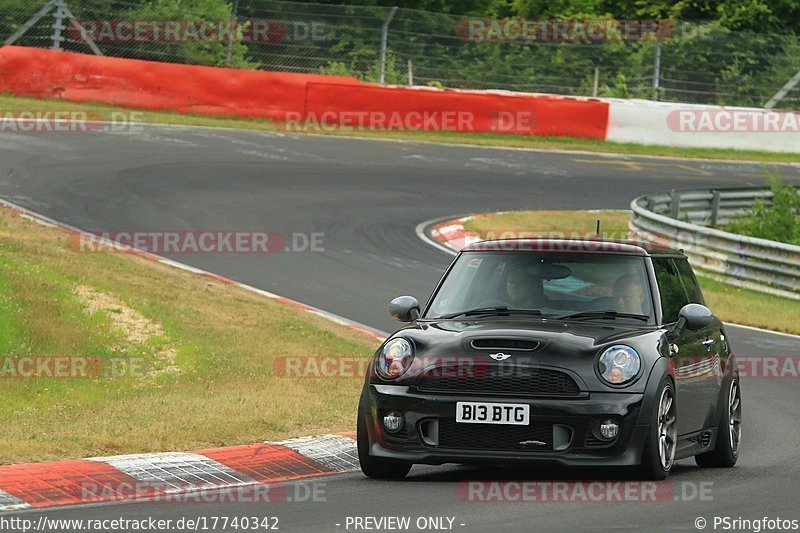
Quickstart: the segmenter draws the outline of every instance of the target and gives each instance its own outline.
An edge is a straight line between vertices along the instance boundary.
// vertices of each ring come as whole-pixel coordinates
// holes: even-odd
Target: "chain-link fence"
[[[519,21],[490,21],[416,10],[373,6],[351,6],[265,0],[206,0],[191,2],[170,2],[157,0],[12,0],[4,0],[0,12],[0,42],[114,56],[193,64],[299,72],[351,75],[367,81],[477,89],[494,89],[574,95],[656,99],[665,101],[762,107],[785,86],[778,108],[800,108],[800,83],[786,85],[800,70],[800,40],[797,36],[731,32],[716,24],[678,23],[660,27],[656,32],[628,32],[620,39],[620,21],[570,21],[565,31],[561,21],[528,21],[535,30],[521,35]],[[622,21],[622,25],[642,27],[654,21]],[[593,30],[605,28],[584,39],[586,28]]]

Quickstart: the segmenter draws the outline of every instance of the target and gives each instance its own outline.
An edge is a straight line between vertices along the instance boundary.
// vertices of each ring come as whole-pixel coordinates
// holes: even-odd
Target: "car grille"
[[[579,387],[573,378],[563,372],[547,369],[513,366],[486,366],[480,365],[467,367],[462,365],[429,369],[416,386],[422,391],[450,393],[469,393],[499,395],[538,396],[577,396],[581,393]]]
[[[531,426],[497,425],[467,424],[457,423],[453,420],[439,420],[439,448],[482,450],[511,451],[527,450],[532,451],[553,451],[553,425],[548,423]],[[529,446],[519,443],[529,441]],[[537,444],[532,441],[538,441],[544,444]]]

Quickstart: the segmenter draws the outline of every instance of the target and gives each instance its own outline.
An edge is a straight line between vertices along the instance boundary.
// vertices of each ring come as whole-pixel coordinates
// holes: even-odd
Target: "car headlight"
[[[387,379],[397,378],[407,371],[413,361],[414,353],[413,348],[410,342],[403,338],[397,338],[390,341],[385,344],[379,357],[377,368],[378,373],[383,377]]]
[[[614,385],[620,385],[630,381],[638,375],[641,364],[639,354],[632,348],[625,345],[614,345],[605,350],[600,357],[598,363],[598,369],[601,376],[608,383]]]

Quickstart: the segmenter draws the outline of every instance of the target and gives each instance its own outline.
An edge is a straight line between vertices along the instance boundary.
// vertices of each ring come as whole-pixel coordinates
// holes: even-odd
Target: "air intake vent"
[[[586,447],[601,447],[606,446],[610,444],[610,442],[601,440],[596,437],[591,431],[588,431],[586,437],[586,441],[585,443]]]
[[[471,348],[482,350],[509,350],[532,351],[539,347],[539,342],[531,340],[504,338],[477,338],[470,341]]]
[[[439,420],[439,448],[478,450],[533,452],[546,452],[554,450],[554,444],[553,425],[546,423],[535,424],[531,426],[501,425],[493,426],[477,424],[461,424],[449,419]]]
[[[701,435],[700,440],[701,444],[704,448],[709,446],[711,442],[711,439],[712,435],[710,431],[706,431]]]

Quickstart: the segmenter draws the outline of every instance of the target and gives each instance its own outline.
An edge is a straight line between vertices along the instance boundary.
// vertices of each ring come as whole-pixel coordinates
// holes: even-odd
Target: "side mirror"
[[[702,329],[708,326],[711,322],[713,318],[713,313],[706,307],[702,305],[692,303],[684,306],[679,313],[679,317],[675,330],[680,331],[687,330],[694,331]]]
[[[388,307],[389,314],[394,318],[402,322],[411,322],[417,320],[420,315],[420,306],[418,301],[413,296],[399,296],[391,301]]]

